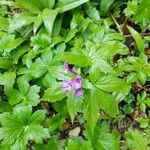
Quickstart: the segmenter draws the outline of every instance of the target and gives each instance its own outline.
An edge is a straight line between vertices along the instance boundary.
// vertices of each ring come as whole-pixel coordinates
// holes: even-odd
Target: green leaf
[[[92,150],[92,148],[90,142],[82,140],[83,139],[69,139],[67,146],[66,148],[65,146],[65,150],[78,150],[76,149],[81,150]]]
[[[53,27],[55,19],[58,13],[58,10],[54,9],[56,10],[44,9],[42,13],[42,17],[43,19],[44,25],[46,29],[51,36],[53,28]]]
[[[129,129],[130,130],[126,131],[125,135],[126,141],[128,148],[139,150],[148,150],[148,145],[147,147],[148,141],[147,142],[146,138],[144,138],[144,134],[141,132],[137,130]]]
[[[8,69],[12,67],[12,62],[9,58],[1,57],[0,58],[0,69]]]
[[[51,8],[53,8],[55,4],[55,0],[41,0],[45,8],[53,9]]]
[[[149,118],[137,118],[136,121],[140,124],[140,128],[147,128],[149,126],[150,120]]]
[[[119,150],[120,148],[119,138],[119,134],[118,133],[113,131],[114,132],[109,132],[109,126],[105,123],[107,122],[102,122],[99,133],[99,137],[98,142],[99,142],[97,146],[97,148],[101,149],[102,150],[109,150],[107,149],[115,150]]]
[[[129,83],[128,85],[124,79],[120,79],[114,76],[110,75],[106,75],[101,77],[100,77],[95,84],[96,87],[101,90],[107,92],[120,92],[124,94],[125,95],[127,95],[129,92],[131,87]]]
[[[129,18],[136,13],[137,7],[137,1],[135,0],[131,0],[133,1],[128,1],[126,9],[124,11],[126,17]]]
[[[39,97],[40,99],[40,97],[38,93],[40,92],[40,87],[36,85],[34,85],[30,87],[28,92],[27,97],[24,101],[24,103],[32,105],[32,106],[36,106],[40,101]]]
[[[105,113],[111,117],[117,117],[115,116],[119,113],[118,108],[118,103],[112,96],[112,95],[101,91],[97,89],[95,89],[95,93],[94,93],[96,96],[97,100],[99,104],[100,109],[102,109]]]
[[[83,101],[82,102],[82,97],[78,97],[74,95],[74,92],[70,93],[70,94],[67,99],[67,106],[69,114],[71,118],[71,122],[73,123],[75,116],[79,110],[81,106]]]
[[[18,15],[15,15],[12,21],[9,26],[9,31],[10,33],[14,32],[14,31],[19,29],[30,24],[34,22],[35,17],[28,13],[22,13]]]
[[[34,22],[33,33],[34,31],[34,35],[42,24],[42,14],[40,12],[39,15],[35,18]]]
[[[30,70],[30,74],[31,74],[33,78],[38,78],[45,74],[47,70],[46,65],[47,64],[44,64],[43,60],[41,58],[37,58],[35,62],[31,65]]]
[[[40,87],[39,87],[36,85],[30,86],[26,78],[26,76],[22,76],[18,78],[18,84],[19,90],[13,89],[9,90],[8,93],[9,101],[12,105],[16,104],[20,102],[23,104],[27,105],[30,104],[32,106],[36,106],[40,101],[39,97],[40,99],[40,97],[38,93],[40,92]]]
[[[95,6],[91,3],[89,3],[91,2],[87,3],[84,5],[85,11],[88,16],[95,21],[99,21],[100,20],[100,16],[98,11]]]
[[[65,41],[66,42],[70,41],[71,39],[75,37],[75,33],[76,34],[78,30],[76,29],[72,29],[71,31],[70,29],[66,36]]]
[[[24,40],[21,38],[16,38],[15,40],[15,35],[12,34],[0,33],[0,51],[2,51],[7,52],[7,53],[11,51],[21,44]]]
[[[32,107],[28,106],[24,107],[18,107],[14,110],[13,114],[5,113],[1,114],[0,117],[1,126],[0,131],[0,139],[3,141],[1,142],[9,145],[13,148],[11,149],[20,149],[24,150],[29,140],[32,140],[36,142],[37,143],[42,143],[43,139],[49,138],[49,134],[47,129],[39,125],[44,119],[45,115],[44,116],[45,112],[41,110],[39,110],[32,114]]]
[[[49,129],[51,132],[57,129],[62,130],[64,126],[65,118],[64,118],[59,114],[55,114],[57,115],[51,116],[53,117],[46,120],[46,125]]]
[[[53,102],[60,101],[67,95],[65,93],[61,91],[61,85],[56,85],[54,86],[49,88],[45,90],[45,92],[42,98],[43,101]]]
[[[134,18],[135,21],[140,24],[143,30],[146,30],[149,24],[150,20],[150,8],[149,10],[150,6],[150,1],[146,0],[142,0],[140,4],[138,5],[137,10],[135,13]]]
[[[71,3],[69,3],[63,6],[60,5],[60,13],[62,13],[69,10],[73,9],[89,1],[90,0],[76,0],[78,1],[73,0],[73,3],[71,0]]]
[[[0,24],[0,30],[2,30],[7,31],[9,23],[7,19],[3,17],[0,16],[0,21],[1,19]]]
[[[100,69],[101,72],[107,73],[111,73],[113,70],[111,66],[106,60],[97,58],[91,62],[94,64],[92,65],[95,69],[96,68]]]
[[[60,31],[61,31],[61,25],[62,25],[63,15],[58,15],[55,20],[54,25],[53,25],[53,34],[52,35],[54,36],[53,41],[54,39],[57,39],[57,35],[58,35],[58,37],[60,37],[60,41],[63,41],[64,39],[61,40]],[[59,39],[59,38],[58,38]],[[55,42],[54,43],[55,43]],[[57,43],[57,42],[56,42]],[[55,44],[54,45],[55,45]]]
[[[23,100],[23,96],[21,94],[18,90],[14,89],[10,88],[12,89],[9,89],[7,96],[8,94],[8,100],[11,105],[14,105],[18,103],[22,100]]]
[[[110,6],[111,6],[114,1],[115,0],[101,0],[100,5],[100,12],[104,17],[108,11]]]
[[[145,50],[144,46],[144,42],[140,34],[135,30],[131,27],[127,26],[128,29],[132,35],[135,40],[137,47],[139,52],[144,52],[144,48]]]
[[[50,46],[51,40],[51,38],[47,35],[49,34],[43,34],[45,33],[41,34],[38,34],[32,37],[31,38],[31,45],[34,46],[35,46],[39,48],[45,48],[49,46]]]
[[[74,64],[79,66],[82,67],[86,67],[91,65],[91,61],[86,55],[82,54],[74,53],[70,52],[66,52],[64,56],[64,60],[70,63],[70,64]]]
[[[4,101],[0,101],[0,112],[11,112],[12,111],[12,107],[9,103]]]
[[[46,150],[50,150],[48,149],[54,150],[58,150],[58,143],[59,145],[58,141],[59,142],[57,138],[53,137],[51,137],[47,144],[36,144],[35,147],[36,150],[42,150],[40,149]]]
[[[95,90],[91,90],[91,92],[86,94],[84,100],[84,110],[83,108],[84,113],[84,117],[87,122],[89,129],[90,127],[90,129],[92,133],[94,129],[98,120],[99,116],[99,103],[97,98],[95,94]]]
[[[19,59],[20,59],[21,56],[25,54],[25,53],[30,51],[31,50],[29,46],[27,45],[23,45],[25,46],[22,46],[18,48],[12,52],[12,56],[11,56],[13,60],[14,63],[17,64]]]
[[[8,71],[8,72],[3,73],[5,74],[0,74],[0,84],[3,85],[4,85],[4,89],[7,95],[8,94],[9,90],[13,88],[13,85],[15,81],[16,76],[15,72]]]
[[[37,1],[36,3],[35,4],[34,0],[16,0],[16,2],[19,7],[29,11],[30,12],[37,14],[41,11],[40,10],[36,5],[37,2],[37,5],[39,3],[40,5],[40,1],[38,0]]]

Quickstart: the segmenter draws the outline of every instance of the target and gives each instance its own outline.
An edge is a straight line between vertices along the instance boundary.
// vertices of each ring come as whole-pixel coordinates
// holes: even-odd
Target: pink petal
[[[80,89],[82,86],[82,78],[80,76],[76,76],[78,77],[75,77],[72,81],[71,85],[76,89],[74,90]]]
[[[75,95],[78,96],[82,96],[83,94],[83,90],[81,89],[79,89],[75,91]]]

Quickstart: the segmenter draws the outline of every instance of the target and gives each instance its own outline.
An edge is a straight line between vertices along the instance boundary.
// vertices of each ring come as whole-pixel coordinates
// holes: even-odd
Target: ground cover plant
[[[104,150],[150,150],[150,43],[150,0],[0,0],[0,150]]]

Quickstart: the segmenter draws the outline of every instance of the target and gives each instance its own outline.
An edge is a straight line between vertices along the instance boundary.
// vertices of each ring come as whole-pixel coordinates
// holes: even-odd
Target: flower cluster
[[[71,72],[72,74],[76,75],[76,77],[70,80],[64,79],[64,81],[62,87],[62,91],[69,93],[73,88],[75,95],[76,96],[82,96],[83,95],[82,84],[82,80],[81,76],[77,75],[77,72],[74,70],[70,68],[69,67],[67,63],[64,63],[64,68],[65,68],[64,72],[67,73]]]

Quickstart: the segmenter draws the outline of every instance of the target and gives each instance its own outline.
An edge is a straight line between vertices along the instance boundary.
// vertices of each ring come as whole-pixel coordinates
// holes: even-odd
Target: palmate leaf
[[[107,125],[103,123],[101,126],[99,137],[98,142],[99,140],[99,145],[98,143],[97,148],[100,148],[102,150],[109,150],[107,149],[115,150],[119,150],[120,148],[119,138],[119,134],[118,133],[113,131],[114,132],[111,132],[110,134],[109,129]]]
[[[109,125],[105,122],[100,122],[102,123],[97,123],[96,129],[92,138],[93,145],[94,144],[96,140],[96,144],[94,145],[95,149],[108,150],[108,149],[115,150],[119,150],[120,148],[120,141],[119,143],[120,138],[118,132],[114,131],[110,131],[109,129]]]
[[[95,89],[95,94],[98,100],[100,110],[101,108],[105,113],[111,117],[116,117],[116,115],[117,115],[119,111],[118,110],[118,103],[112,96],[112,95],[101,91],[97,89]]]
[[[108,150],[108,149],[115,150],[119,150],[120,142],[119,143],[120,138],[118,132],[114,131],[111,132],[109,129],[109,125],[105,122],[98,122],[96,125],[96,127],[93,134],[88,130],[86,130],[86,135],[88,139],[89,140],[91,141],[93,148],[93,149]]]
[[[93,88],[90,93],[89,93],[85,96],[84,103],[84,107],[83,109],[84,113],[84,117],[86,121],[87,119],[87,124],[91,131],[93,132],[99,117],[100,117],[100,112],[99,114],[100,109],[104,111],[105,113],[111,117],[116,117],[116,116],[118,113],[118,105],[117,101],[113,98],[111,94],[106,93],[96,88]]]
[[[9,103],[12,105],[16,104],[20,102],[23,104],[27,105],[31,104],[29,105],[36,106],[40,101],[39,97],[40,98],[39,94],[40,88],[40,87],[36,85],[30,86],[28,82],[28,81],[25,76],[22,76],[18,78],[18,84],[19,90],[14,89],[12,88],[9,90],[7,96],[8,94]]]
[[[100,108],[102,110],[110,117],[116,117],[119,111],[118,110],[118,103],[111,93],[116,92],[120,93],[124,98],[129,92],[131,87],[122,79],[118,79],[120,78],[110,75],[101,74],[104,76],[99,76],[100,73],[96,71],[95,73],[94,71],[92,75],[90,72],[90,76],[95,78],[91,81],[94,81],[92,86],[90,86],[90,91],[86,92],[86,94],[84,98],[84,107],[83,109],[84,113],[84,117],[86,121],[87,119],[87,124],[91,131],[94,131],[94,129],[98,120],[100,114],[99,113]]]
[[[48,138],[49,138],[49,136],[48,129],[46,129],[39,125],[44,119],[45,115],[45,111],[39,110],[33,113],[32,112],[32,107],[30,106],[25,106],[27,107],[21,106],[23,107],[19,107],[14,110],[13,114],[5,113],[1,114],[0,117],[0,121],[2,126],[0,129],[0,139],[2,140],[2,144],[3,143],[10,145],[12,150],[19,149],[20,149],[24,150],[29,140],[32,140],[36,142],[37,143],[42,143],[43,139]]]
[[[119,78],[112,75],[105,75],[100,77],[99,78],[97,81],[94,85],[94,86],[103,91],[108,92],[120,92],[124,94],[125,95],[127,95],[129,92],[131,87],[129,83],[128,85],[124,79],[119,79]]]

